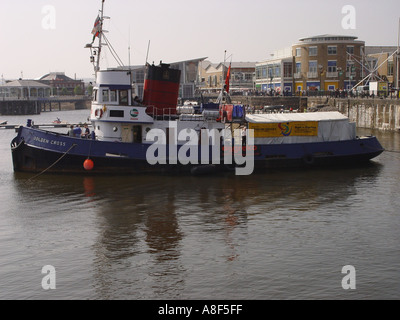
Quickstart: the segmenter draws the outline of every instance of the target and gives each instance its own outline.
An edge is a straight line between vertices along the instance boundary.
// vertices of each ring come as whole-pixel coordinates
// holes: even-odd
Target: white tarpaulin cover
[[[264,124],[268,125],[275,124],[289,124],[295,122],[311,122],[318,123],[318,131],[313,135],[304,136],[300,135],[279,136],[267,137],[255,137],[255,144],[279,144],[302,143],[351,140],[356,139],[356,128],[355,123],[350,123],[348,118],[339,112],[313,112],[311,113],[282,113],[260,114],[252,114],[246,115],[246,119],[249,123],[249,128],[251,128],[251,124]]]

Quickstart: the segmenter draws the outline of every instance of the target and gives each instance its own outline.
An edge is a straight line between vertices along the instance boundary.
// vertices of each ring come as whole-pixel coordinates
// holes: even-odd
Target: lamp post
[[[317,67],[319,68],[320,84],[320,91],[322,96],[322,87],[323,89],[322,82],[322,77],[324,70],[323,71],[323,67],[324,66],[320,65]]]
[[[273,75],[271,73],[270,78],[270,91],[271,89],[270,93],[271,91],[271,96],[273,96],[273,88],[272,90],[273,86],[272,88]]]

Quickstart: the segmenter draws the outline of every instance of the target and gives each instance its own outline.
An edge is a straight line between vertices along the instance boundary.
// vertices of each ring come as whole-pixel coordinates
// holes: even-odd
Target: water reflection
[[[15,174],[12,187],[23,203],[31,205],[32,210],[26,214],[34,217],[46,212],[54,212],[54,215],[67,216],[71,210],[80,210],[80,220],[68,220],[65,229],[75,228],[94,235],[82,245],[87,249],[85,258],[90,265],[90,285],[95,293],[95,298],[108,299],[128,297],[137,299],[144,298],[172,297],[179,298],[184,290],[193,265],[202,257],[192,255],[203,245],[196,242],[196,238],[204,239],[208,235],[211,247],[206,250],[221,249],[215,252],[216,258],[227,263],[240,263],[243,252],[240,248],[249,238],[248,226],[251,220],[268,219],[265,228],[278,228],[281,221],[287,221],[308,211],[330,206],[337,207],[366,184],[370,186],[378,177],[382,167],[378,162],[359,167],[343,169],[336,168],[301,171],[280,171],[246,177],[239,177],[231,175],[204,177],[134,176],[129,177],[56,175],[41,176],[27,183],[30,175]],[[33,226],[23,223],[24,232]],[[198,253],[207,257],[211,253]],[[268,230],[273,234],[280,230]]]

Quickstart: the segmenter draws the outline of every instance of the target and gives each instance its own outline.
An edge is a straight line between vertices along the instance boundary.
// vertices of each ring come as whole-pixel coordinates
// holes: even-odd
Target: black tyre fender
[[[315,161],[315,159],[313,155],[311,154],[306,154],[303,158],[303,162],[307,165],[313,165]]]

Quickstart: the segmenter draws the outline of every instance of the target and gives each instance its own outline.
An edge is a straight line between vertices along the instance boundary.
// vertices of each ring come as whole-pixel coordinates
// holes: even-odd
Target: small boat
[[[173,69],[167,64],[154,65],[146,64],[146,70],[143,99],[139,101],[133,94],[131,74],[125,70],[117,69],[101,70],[99,65],[102,46],[102,28],[104,1],[102,1],[101,15],[96,21],[94,34],[98,39],[98,46],[86,45],[92,52],[91,59],[95,67],[96,81],[90,115],[92,130],[85,138],[35,128],[29,124],[19,127],[17,136],[11,141],[11,148],[14,170],[18,172],[102,174],[132,174],[152,172],[163,173],[187,173],[195,175],[214,174],[221,172],[234,172],[238,175],[249,175],[255,172],[281,167],[307,167],[341,165],[365,162],[378,156],[384,150],[375,136],[357,137],[355,124],[338,112],[290,113],[246,114],[244,106],[232,104],[229,100],[229,85],[222,88],[219,103],[202,105],[198,109],[191,105],[177,106],[181,73],[179,69]]]
[[[58,118],[52,122],[55,124],[60,124],[63,122]]]
[[[0,125],[7,125],[8,121],[2,121],[1,120]]]

